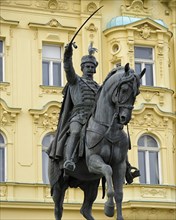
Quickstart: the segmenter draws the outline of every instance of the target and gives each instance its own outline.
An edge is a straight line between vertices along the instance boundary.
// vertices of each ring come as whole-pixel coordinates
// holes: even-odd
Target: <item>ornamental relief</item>
[[[126,15],[141,16],[148,17],[152,14],[148,11],[150,11],[146,6],[145,8],[143,1],[141,0],[134,0],[130,2],[130,5],[122,6],[121,7],[121,11],[122,15]]]
[[[140,94],[141,94],[141,95],[144,99],[145,101],[149,103],[150,102],[151,102],[153,98],[157,96],[158,102],[159,105],[161,106],[165,105],[164,104],[165,97],[164,92],[156,91],[142,90]]]
[[[0,125],[3,126],[12,126],[12,123],[14,123],[18,114],[20,113],[21,109],[13,108],[9,108],[0,102]]]
[[[40,86],[41,90],[40,89],[39,97],[43,97],[44,94],[53,95],[57,95],[62,96],[62,92],[63,88],[59,87],[61,88],[56,87],[46,86]]]
[[[142,188],[141,189],[141,196],[144,198],[166,198],[166,189],[162,188],[164,189],[149,188],[144,187]]]
[[[53,131],[55,131],[57,129],[58,119],[60,108],[57,106],[50,106],[46,111],[42,112],[38,110],[30,110],[30,114],[32,114],[34,122],[34,123],[37,127],[38,128],[44,128],[42,129],[47,130],[49,129]]]
[[[37,0],[33,1],[29,0],[10,0],[12,1],[8,0],[3,0],[1,4],[4,5],[15,5],[13,6],[17,5],[19,7],[23,7],[30,8],[28,7],[35,8],[43,9],[56,10],[68,10],[69,6],[68,8],[68,2],[67,2],[63,0]]]
[[[7,94],[5,95],[10,95],[11,94],[10,91],[10,83],[6,83],[2,82],[0,84],[0,93],[3,92]]]
[[[0,186],[0,197],[6,197],[7,195],[7,187],[5,186]]]
[[[97,5],[93,2],[92,2],[88,4],[87,7],[87,12],[92,13],[97,9]]]
[[[36,0],[36,6],[40,8],[48,9],[53,10],[68,10],[68,3],[64,1],[58,0],[47,0],[43,1],[39,0]]]
[[[135,126],[139,126],[144,128],[148,127],[147,128],[148,131],[157,128],[162,129],[166,129],[164,128],[168,127],[169,118],[167,117],[161,117],[156,114],[153,110],[148,110],[148,109],[143,112],[143,113],[139,115],[135,115],[135,113],[134,113],[130,122],[131,125]]]

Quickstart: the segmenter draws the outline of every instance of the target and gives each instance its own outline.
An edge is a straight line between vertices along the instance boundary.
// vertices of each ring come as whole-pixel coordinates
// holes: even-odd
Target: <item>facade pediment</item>
[[[128,26],[131,27],[139,29],[143,28],[144,26],[148,27],[152,30],[155,31],[159,30],[160,31],[167,31],[168,29],[165,23],[161,20],[153,20],[149,18],[144,18],[146,19],[143,19],[139,21],[132,25],[132,24]]]

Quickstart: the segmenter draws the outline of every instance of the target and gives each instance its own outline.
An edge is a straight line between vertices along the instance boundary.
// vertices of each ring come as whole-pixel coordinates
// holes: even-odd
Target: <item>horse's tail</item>
[[[105,185],[106,181],[105,177],[102,177],[102,199],[104,199],[105,195]]]

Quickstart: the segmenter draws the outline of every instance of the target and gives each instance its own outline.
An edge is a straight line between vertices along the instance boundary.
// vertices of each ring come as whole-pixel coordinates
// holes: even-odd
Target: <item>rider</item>
[[[95,97],[100,86],[93,80],[93,76],[96,72],[96,70],[98,63],[93,55],[96,49],[92,47],[92,43],[89,47],[89,55],[82,56],[81,63],[81,69],[83,73],[81,77],[77,75],[74,69],[72,61],[72,52],[73,54],[72,44],[68,44],[65,49],[64,58],[64,68],[66,73],[66,77],[68,82],[64,90],[64,98],[62,106],[57,130],[56,137],[48,150],[49,157],[56,160],[64,157],[64,163],[63,168],[69,170],[73,171],[75,168],[74,158],[75,154],[75,150],[77,150],[77,146],[80,138],[81,130],[83,126],[86,122],[91,112],[95,102]],[[127,157],[126,179],[127,183],[132,183],[135,177],[139,176],[139,171],[135,168],[130,165]],[[134,172],[130,171],[133,169],[135,170]],[[69,133],[69,137],[67,136]]]
[[[92,48],[92,43],[89,49],[89,55],[82,56],[81,63],[81,69],[83,73],[82,77],[78,76],[75,72],[72,62],[72,45],[69,44],[65,49],[64,58],[64,68],[65,70],[70,92],[71,100],[73,104],[73,110],[72,108],[69,124],[69,138],[65,148],[64,168],[72,171],[76,168],[72,157],[74,157],[73,153],[76,145],[78,144],[78,140],[80,139],[80,135],[81,129],[86,122],[95,102],[95,97],[100,86],[93,80],[93,76],[96,72],[96,67],[99,65],[92,53],[97,49]]]

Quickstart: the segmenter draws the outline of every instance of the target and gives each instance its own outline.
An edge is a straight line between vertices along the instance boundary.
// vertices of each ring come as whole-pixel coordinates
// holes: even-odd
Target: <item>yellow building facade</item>
[[[47,175],[47,158],[44,151],[51,141],[57,126],[58,114],[60,110],[62,101],[62,90],[66,82],[63,67],[63,57],[64,47],[72,38],[75,32],[88,17],[99,7],[104,6],[84,26],[75,39],[78,49],[74,49],[73,61],[76,72],[81,75],[80,64],[81,57],[87,54],[88,45],[93,42],[98,51],[95,55],[99,63],[95,77],[96,81],[101,84],[108,73],[115,66],[124,65],[128,62],[138,72],[145,66],[147,71],[140,90],[129,126],[132,145],[132,149],[129,153],[129,159],[133,166],[140,167],[141,177],[135,180],[133,184],[124,186],[123,213],[125,220],[165,219],[172,220],[176,219],[176,188],[175,113],[176,61],[176,0],[65,0],[0,0],[0,182],[0,220],[54,220],[54,205],[50,193]],[[63,220],[78,220],[84,219],[79,212],[83,198],[82,192],[78,189],[69,189],[65,194]],[[92,210],[96,220],[114,219],[105,216],[103,210],[105,200],[101,199],[102,194],[100,185],[98,197]]]

